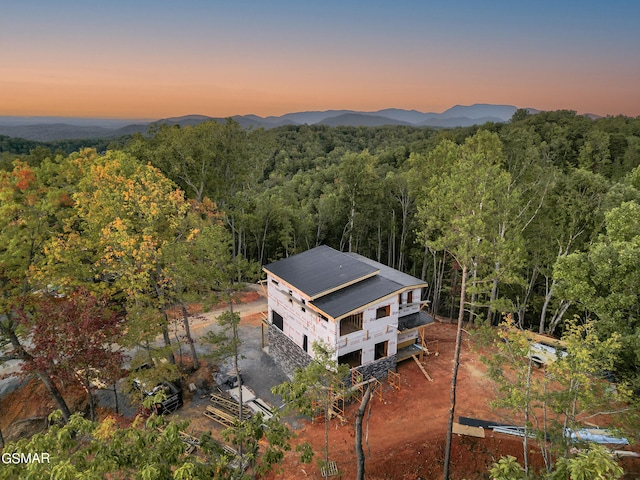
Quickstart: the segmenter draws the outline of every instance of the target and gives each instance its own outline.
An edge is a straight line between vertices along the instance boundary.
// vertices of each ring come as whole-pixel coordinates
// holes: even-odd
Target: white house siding
[[[336,324],[330,320],[326,321],[322,319],[308,306],[302,304],[308,304],[309,298],[299,293],[284,282],[279,279],[277,285],[272,282],[273,278],[268,275],[268,297],[269,319],[273,319],[272,314],[273,310],[283,317],[283,333],[302,348],[304,335],[307,335],[307,351],[312,356],[312,346],[314,342],[321,341],[335,347],[337,331]]]
[[[409,290],[398,295],[400,295],[402,299],[399,316],[403,316],[419,312],[421,304],[420,305],[422,290],[420,288],[411,290],[412,294],[412,302],[408,303]],[[410,330],[412,331],[399,332],[397,336],[397,345],[401,345],[410,341],[417,339],[419,334],[417,330]]]
[[[403,345],[402,344],[418,338],[418,331],[416,330],[412,330],[410,331],[402,332],[398,333],[397,337],[397,341],[399,345]]]
[[[396,354],[397,350],[398,302],[398,295],[394,296],[378,302],[363,310],[363,329],[338,338],[337,346],[338,357],[358,350],[362,350],[362,355],[361,360],[363,365],[373,362],[375,358],[375,345],[388,340],[387,355],[391,356]],[[390,305],[390,314],[389,316],[376,319],[376,309]]]
[[[421,288],[417,288],[412,290],[403,292],[399,295],[403,298],[400,305],[399,312],[400,316],[409,315],[407,314],[416,313],[420,310],[421,292]],[[409,292],[412,292],[412,303],[408,304],[407,302],[409,294]]]
[[[420,308],[421,288],[411,290],[413,296],[412,303],[407,304],[408,292],[402,292],[375,303],[363,310],[363,329],[343,336],[339,336],[339,322],[324,320],[308,306],[309,298],[281,280],[267,274],[269,319],[271,320],[273,310],[283,317],[283,333],[297,345],[303,347],[305,334],[307,338],[307,351],[311,356],[313,342],[322,341],[336,349],[335,358],[362,349],[361,364],[366,365],[375,360],[375,344],[387,341],[387,356],[391,357],[397,353],[398,344],[418,337],[417,331],[398,334],[398,317],[418,312]],[[382,318],[376,319],[376,309],[390,305],[390,315]]]

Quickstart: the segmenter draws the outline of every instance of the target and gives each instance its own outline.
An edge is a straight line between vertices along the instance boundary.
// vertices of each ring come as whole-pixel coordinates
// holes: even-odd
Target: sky
[[[414,109],[423,112],[441,112],[453,106],[486,103],[551,110],[566,109],[602,115],[640,116],[640,0],[538,0],[534,2],[503,0],[378,1],[198,0],[22,0],[4,3],[0,12],[0,116],[57,116],[154,119],[193,114],[221,117],[250,114],[265,116],[301,111],[339,109],[373,111],[385,108]]]

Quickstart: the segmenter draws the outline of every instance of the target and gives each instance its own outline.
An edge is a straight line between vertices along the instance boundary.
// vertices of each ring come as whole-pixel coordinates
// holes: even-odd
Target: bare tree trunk
[[[528,426],[530,414],[530,405],[531,383],[533,360],[531,356],[529,356],[528,367],[527,365],[526,396],[527,401],[526,404],[524,420],[525,422],[524,426],[523,447],[523,457],[524,463],[525,475],[528,476],[529,472],[529,463],[528,440],[529,435]]]
[[[87,368],[85,372],[85,377],[83,380],[83,386],[87,394],[89,406],[90,414],[90,419],[93,423],[95,420],[95,405],[94,398],[92,393],[91,382],[89,376],[89,371]]]
[[[472,279],[471,283],[473,288],[470,300],[469,313],[469,324],[475,324],[475,308],[477,296],[477,271],[478,269],[477,262],[474,261],[473,264],[472,274],[471,275]],[[466,282],[463,278],[463,284]]]
[[[70,410],[60,392],[51,378],[47,373],[37,370],[36,375],[42,382],[54,400],[61,411],[65,420],[68,421],[71,415]],[[26,362],[33,362],[33,356],[25,350],[16,333],[12,328],[7,327],[2,329],[3,333],[7,335],[11,344],[19,359]]]
[[[172,350],[171,349],[171,342],[169,334],[168,325],[169,324],[165,324],[162,328],[163,337],[165,345],[165,346],[169,348],[169,352],[167,355],[167,359],[170,363],[175,365],[176,363],[175,357]],[[165,310],[165,316],[168,322],[168,316]]]
[[[233,316],[233,303],[230,295],[228,301],[230,310],[233,328],[234,359],[234,369],[235,369],[238,381],[238,392],[239,414],[238,412],[239,423],[242,424],[243,420],[243,394],[242,389],[243,387],[241,374],[239,368],[238,336],[238,330],[237,325]],[[243,465],[243,443],[241,439],[239,446],[239,450],[240,464]]]
[[[450,406],[447,435],[446,440],[444,464],[444,469],[443,480],[449,480],[449,467],[453,435],[453,427],[455,411],[457,378],[460,356],[462,331],[464,316],[464,304],[466,289],[467,266],[464,264],[462,272],[461,289],[457,330],[454,357],[454,363],[450,393]]]
[[[500,260],[497,260],[495,264],[494,271],[494,279],[493,279],[488,312],[488,319],[489,325],[493,325],[493,321],[495,313],[493,305],[497,297],[498,287],[501,264]],[[502,222],[500,229],[500,234],[499,236],[502,241],[505,238],[506,232],[506,223]]]
[[[51,378],[46,373],[38,372],[37,374],[38,378],[42,381],[46,388],[52,396],[58,407],[61,411],[64,419],[68,421],[71,415],[70,410],[61,394],[59,390]]]
[[[446,251],[443,252],[443,256],[441,260],[436,261],[436,253],[434,250],[433,254],[434,260],[434,276],[432,300],[432,304],[431,309],[434,314],[438,314],[440,309],[440,301],[442,293],[442,287],[443,283],[444,273],[446,262]]]
[[[381,263],[382,247],[382,233],[381,224],[379,220],[378,222],[377,235],[377,247],[376,252],[377,258],[377,262]]]
[[[451,305],[449,313],[449,318],[453,318],[454,305],[455,301],[455,292],[457,287],[458,277],[458,272],[457,268],[455,269],[454,270],[454,276],[452,284],[451,293]]]
[[[189,321],[188,312],[185,304],[182,302],[180,303],[183,315],[183,323],[185,331],[185,335],[190,348],[193,361],[194,370],[199,370],[199,362],[197,354],[195,347],[195,343],[191,335]]]
[[[420,279],[424,281],[426,276],[427,268],[427,262],[429,249],[427,244],[425,243],[424,255],[423,256],[423,261]]]
[[[522,301],[518,305],[517,316],[518,314],[518,326],[520,329],[524,329],[524,323],[526,310],[529,300],[534,288],[537,277],[538,270],[534,265],[525,295]]]
[[[545,298],[542,308],[540,318],[539,333],[543,334],[545,330],[546,317],[546,313],[553,294],[554,288],[557,281],[553,280],[550,287],[548,285],[550,277],[546,276],[546,284],[547,286]]]
[[[114,383],[113,387],[115,406],[115,410],[116,414],[119,414],[119,403],[117,391],[117,379]]]
[[[547,331],[548,334],[552,335],[554,331],[562,320],[565,314],[568,309],[572,304],[572,302],[567,300],[562,299],[560,303],[553,316],[549,324]]]
[[[495,267],[495,276],[492,282],[492,287],[490,295],[490,299],[488,313],[488,321],[489,325],[493,325],[493,323],[495,312],[493,305],[497,297],[498,289],[498,275],[500,268],[500,262],[496,262]]]
[[[398,270],[402,270],[404,267],[404,259],[405,255],[404,252],[406,243],[407,235],[407,223],[409,206],[409,202],[402,204],[402,222],[400,238],[400,242],[398,254]]]
[[[355,431],[355,439],[357,458],[357,480],[364,480],[365,466],[365,457],[362,445],[362,425],[363,419],[367,405],[369,402],[371,394],[371,384],[369,384],[356,414]]]
[[[355,214],[355,207],[356,207],[354,198],[352,198],[351,205],[351,207],[349,219],[349,225],[348,248],[348,252],[353,252],[352,246],[353,242],[353,233]]]

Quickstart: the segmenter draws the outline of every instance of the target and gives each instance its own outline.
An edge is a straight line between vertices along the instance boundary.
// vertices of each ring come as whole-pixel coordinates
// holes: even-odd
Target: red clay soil
[[[366,460],[365,470],[367,480],[410,480],[442,478],[445,443],[450,404],[450,389],[456,326],[437,322],[427,328],[427,341],[438,340],[439,354],[426,357],[425,368],[433,380],[429,382],[412,359],[399,364],[401,382],[400,391],[394,390],[389,384],[385,384],[382,399],[372,397],[370,414],[365,415],[364,431],[368,417],[368,444],[364,445]],[[522,463],[522,439],[488,431],[484,439],[454,434],[450,465],[450,479],[487,479],[490,466],[502,456],[513,455]],[[490,421],[506,421],[498,412],[492,410],[488,404],[494,395],[494,385],[485,375],[486,368],[479,358],[483,352],[471,349],[468,335],[464,333],[458,381],[455,420],[460,416],[472,417]],[[354,427],[357,404],[353,404],[346,410],[346,422],[343,426],[338,419],[331,420],[329,432],[330,451],[329,458],[336,462],[343,479],[356,478],[355,434]],[[271,473],[266,479],[279,479],[321,478],[316,461],[310,464],[301,464],[296,454],[291,453],[286,456],[282,474]],[[299,430],[296,442],[310,441],[318,459],[324,458],[324,423],[320,420]],[[530,460],[536,470],[542,467],[542,459],[536,448],[530,445]]]
[[[400,390],[396,390],[387,383],[383,385],[382,398],[372,397],[363,428],[369,440],[364,446],[366,458],[366,479],[371,480],[428,480],[442,478],[444,451],[450,401],[450,388],[456,325],[437,322],[427,328],[427,341],[438,341],[438,355],[427,356],[423,365],[433,381],[428,381],[412,359],[399,364]],[[450,467],[450,479],[487,479],[490,466],[503,455],[513,455],[522,463],[522,442],[520,438],[486,432],[486,439],[454,435]],[[500,413],[492,410],[488,404],[494,395],[494,385],[485,375],[486,368],[479,359],[483,352],[471,349],[468,335],[464,333],[457,392],[456,421],[460,415],[492,421],[504,421]],[[0,400],[0,426],[7,437],[7,426],[16,420],[46,415],[52,410],[53,404],[39,382],[31,381],[26,386]],[[357,403],[353,403],[346,409],[344,426],[337,418],[331,421],[329,430],[330,460],[335,461],[344,479],[356,478],[355,436],[354,427]],[[316,459],[323,458],[324,440],[324,422],[308,423],[297,432],[296,442],[310,441],[317,456],[311,464],[300,464],[296,453],[287,454],[281,473],[271,473],[264,478],[271,480],[288,479],[321,478]],[[185,406],[178,414],[179,418],[193,420],[190,431],[210,430],[210,422],[205,422],[198,403],[187,394],[185,398]],[[187,379],[196,383],[206,383],[212,372],[206,368]],[[243,315],[242,324],[260,325],[262,314]],[[541,468],[541,459],[535,448],[530,447],[533,451],[531,456],[535,469]],[[638,472],[640,462],[632,460],[624,465],[626,471]],[[84,399],[83,391],[73,396],[76,409]],[[100,411],[101,417],[110,413]]]
[[[366,460],[365,470],[367,480],[390,479],[414,480],[440,478],[442,474],[446,434],[450,403],[450,388],[456,329],[454,325],[436,322],[427,328],[427,341],[437,340],[439,355],[431,355],[425,358],[425,369],[433,381],[429,381],[412,359],[399,364],[400,390],[396,390],[388,384],[384,385],[382,398],[372,397],[370,414],[366,414],[363,428],[366,433],[368,417],[368,445],[364,445]],[[451,454],[450,479],[463,479],[488,478],[487,471],[490,465],[502,455],[522,456],[522,444],[520,439],[503,436],[480,439],[455,435]],[[488,402],[493,396],[493,384],[484,376],[485,366],[480,362],[478,352],[471,352],[467,335],[463,334],[463,344],[458,378],[456,418],[463,416],[498,421],[499,417],[489,407]],[[330,460],[335,460],[343,478],[356,478],[355,434],[354,427],[357,404],[351,404],[346,412],[346,422],[343,426],[338,419],[332,419],[329,432]],[[283,474],[270,474],[269,479],[321,478],[315,461],[311,464],[301,464],[294,453],[286,457]],[[323,457],[324,441],[324,423],[319,421],[298,432],[298,441],[310,441],[318,457]]]

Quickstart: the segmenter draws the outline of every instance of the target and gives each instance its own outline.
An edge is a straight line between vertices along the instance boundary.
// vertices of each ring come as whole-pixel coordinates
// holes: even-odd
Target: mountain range
[[[425,113],[417,111],[391,108],[370,112],[347,110],[308,111],[285,114],[281,116],[262,117],[255,115],[230,116],[244,128],[272,128],[289,125],[296,125],[359,126],[369,127],[391,125],[399,125],[417,127],[438,127],[442,128],[463,127],[491,122],[508,122],[518,107],[507,105],[475,104],[469,106],[457,105],[441,113]],[[157,120],[123,120],[56,117],[18,117],[0,116],[0,135],[39,141],[53,141],[66,139],[107,138],[136,133],[146,133],[152,124],[162,124],[188,126],[211,120],[223,122],[227,119],[201,115],[187,115],[180,117],[176,117]],[[528,107],[531,114],[539,111]]]

